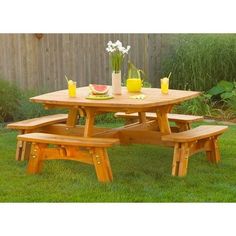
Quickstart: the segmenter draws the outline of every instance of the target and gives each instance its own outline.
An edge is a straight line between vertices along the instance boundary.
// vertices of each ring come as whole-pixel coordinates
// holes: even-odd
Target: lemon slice
[[[142,100],[145,99],[146,95],[142,94],[140,95],[133,95],[128,98],[138,99]]]

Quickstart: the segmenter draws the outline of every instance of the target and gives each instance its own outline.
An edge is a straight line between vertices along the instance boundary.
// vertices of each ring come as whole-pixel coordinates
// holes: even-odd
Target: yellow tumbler
[[[169,86],[169,78],[165,77],[166,78],[161,79],[161,92],[164,94],[168,94]]]
[[[68,89],[69,97],[76,97],[76,82],[71,80],[69,80],[68,83]]]

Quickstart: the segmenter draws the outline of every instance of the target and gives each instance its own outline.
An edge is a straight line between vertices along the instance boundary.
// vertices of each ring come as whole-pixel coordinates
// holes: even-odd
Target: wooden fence
[[[146,73],[149,81],[154,86],[159,85],[161,60],[167,54],[171,47],[171,43],[176,37],[176,35],[150,34],[43,34],[41,39],[35,34],[0,34],[0,77],[15,83],[20,87],[24,89],[35,89],[38,91],[51,91],[66,88],[65,74],[73,80],[76,80],[79,86],[84,86],[90,83],[111,84],[111,70],[109,66],[108,55],[105,49],[108,41],[116,41],[118,38],[125,46],[130,45],[131,49],[126,61],[129,59],[139,68],[143,69]],[[125,74],[127,70],[127,65],[123,69],[123,78],[126,78]]]

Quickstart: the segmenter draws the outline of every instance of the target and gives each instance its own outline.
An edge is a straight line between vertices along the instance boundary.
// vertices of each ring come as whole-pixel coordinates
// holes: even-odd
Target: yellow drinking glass
[[[169,78],[165,77],[166,78],[161,79],[161,92],[164,94],[168,94],[169,86]]]
[[[69,97],[76,97],[76,82],[71,80],[68,82],[68,89]]]
[[[128,92],[140,92],[142,87],[142,80],[139,78],[130,78],[126,80],[126,84]]]

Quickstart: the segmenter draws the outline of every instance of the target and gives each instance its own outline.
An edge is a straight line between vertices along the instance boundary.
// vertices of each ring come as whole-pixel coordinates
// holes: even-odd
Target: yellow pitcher
[[[142,80],[139,78],[130,78],[129,79],[128,78],[126,82],[127,90],[130,92],[140,92],[142,87]]]
[[[128,79],[126,81],[126,85],[128,92],[140,92],[143,84],[143,80],[141,78],[141,74],[145,75],[143,71],[139,69],[138,69],[130,62],[128,62]]]

